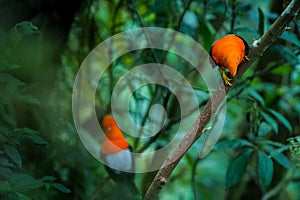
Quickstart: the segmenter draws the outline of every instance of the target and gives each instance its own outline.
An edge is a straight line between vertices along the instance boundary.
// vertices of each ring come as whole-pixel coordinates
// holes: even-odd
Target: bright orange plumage
[[[107,137],[103,142],[101,146],[101,153],[106,154],[104,155],[116,153],[128,148],[129,148],[129,144],[127,140],[124,137],[121,131],[113,117],[110,115],[106,115],[103,119],[102,123],[106,137]]]
[[[231,79],[226,76],[225,71],[227,68],[233,77],[236,75],[239,64],[245,59],[249,60],[246,56],[246,55],[248,51],[248,46],[245,40],[242,38],[238,36],[233,34],[229,34],[220,39],[215,42],[214,43],[211,48],[210,53],[211,56],[216,65],[218,65],[222,70],[222,75],[226,84],[231,85],[230,81]]]
[[[128,142],[123,135],[121,130],[114,119],[112,115],[107,115],[102,119],[102,124],[106,138],[101,144],[100,153],[101,158],[105,161],[106,165],[105,168],[112,179],[116,182],[119,193],[116,193],[114,199],[131,199],[133,196],[138,194],[139,192],[134,182],[134,177],[135,165],[134,158],[131,152],[130,146]]]

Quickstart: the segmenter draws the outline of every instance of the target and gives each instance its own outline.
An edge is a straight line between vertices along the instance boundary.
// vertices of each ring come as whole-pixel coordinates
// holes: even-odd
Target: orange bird
[[[124,137],[121,131],[116,122],[112,116],[113,115],[107,115],[103,118],[102,123],[103,127],[106,138],[103,142],[101,148],[101,153],[105,155],[116,154],[114,153],[119,153],[123,150],[127,150],[129,147],[130,146],[128,142]]]
[[[227,76],[225,72],[227,68],[233,78],[236,75],[239,64],[244,60],[249,60],[249,58],[245,55],[247,54],[249,49],[248,46],[247,42],[242,38],[241,37],[234,34],[229,34],[218,40],[214,42],[210,50],[210,55],[213,60],[217,66],[218,65],[222,70],[222,76],[226,84],[231,86],[233,84],[229,82],[233,79],[227,77]]]
[[[135,194],[138,192],[136,187],[134,183],[134,173],[128,173],[130,172],[134,172],[134,160],[132,156],[129,142],[126,140],[117,124],[112,115],[107,115],[102,119],[102,124],[106,138],[101,144],[100,153],[101,157],[105,160],[108,166],[105,166],[106,169],[111,178],[117,183],[117,185],[126,190],[130,189],[131,192]]]

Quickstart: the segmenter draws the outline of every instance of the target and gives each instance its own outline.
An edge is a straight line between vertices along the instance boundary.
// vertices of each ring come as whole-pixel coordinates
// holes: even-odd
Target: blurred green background
[[[151,26],[169,28],[188,35],[198,42],[208,51],[213,41],[229,33],[235,33],[241,36],[250,44],[264,33],[285,8],[289,1],[275,0],[264,1],[256,0],[136,0],[81,0],[0,0],[0,199],[114,199],[113,194],[118,194],[118,187],[109,177],[103,165],[89,154],[80,141],[72,117],[72,89],[76,74],[83,60],[94,47],[104,40],[120,32],[134,28]],[[212,152],[204,160],[197,159],[203,138],[192,147],[178,165],[160,195],[162,199],[299,199],[300,175],[300,38],[299,29],[300,21],[299,16],[294,19],[289,28],[247,71],[236,86],[228,93],[226,121],[219,141]],[[197,73],[187,62],[175,55],[160,51],[141,50],[129,53],[114,62],[105,73],[102,85],[107,87],[97,87],[96,102],[96,110],[99,120],[110,111],[110,96],[114,86],[121,76],[137,65],[154,62],[158,62],[172,66],[183,74],[187,79],[191,78],[194,92],[208,97],[198,104],[201,110],[209,97],[205,84],[197,77]],[[134,152],[140,152],[156,149],[168,144],[176,132],[180,121],[180,111],[178,102],[172,93],[164,87],[153,85],[147,85],[132,95],[130,107],[131,116],[140,126],[149,123],[148,113],[150,106],[158,103],[164,106],[167,112],[167,123],[157,136],[142,140],[128,137]],[[135,181],[140,191],[136,198],[142,199],[155,173],[156,172],[136,174]]]

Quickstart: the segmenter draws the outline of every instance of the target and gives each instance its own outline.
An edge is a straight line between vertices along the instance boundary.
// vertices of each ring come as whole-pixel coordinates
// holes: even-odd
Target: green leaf
[[[19,198],[19,200],[31,200],[31,198],[30,197],[26,195],[21,193],[17,193],[17,194]]]
[[[289,132],[292,132],[292,127],[290,123],[285,117],[275,110],[271,109],[268,109],[268,113],[269,112],[274,116],[280,121],[282,125],[284,125]]]
[[[56,177],[50,176],[45,176],[40,179],[42,181],[51,182],[56,180]]]
[[[8,63],[8,61],[4,59],[1,59],[0,57],[0,70],[5,70],[9,69],[10,70],[15,69],[20,67],[19,65],[15,64]]]
[[[15,25],[15,29],[21,33],[21,34],[26,35],[32,35],[38,33],[38,27],[33,24],[32,22],[28,21],[23,21]]]
[[[20,67],[20,65],[16,64],[8,64],[7,63],[6,68],[11,70],[13,69],[16,69]]]
[[[39,100],[35,97],[31,95],[27,94],[23,95],[21,95],[18,97],[20,101],[24,102],[25,103],[31,104],[32,105],[39,105],[41,104]]]
[[[17,87],[22,86],[23,86],[26,84],[23,82],[11,75],[6,73],[0,73],[0,82],[2,82],[2,83]]]
[[[26,135],[25,137],[29,139],[36,144],[45,145],[49,143],[40,136],[38,135]]]
[[[251,88],[247,88],[247,90],[250,96],[251,96],[258,102],[263,106],[265,105],[264,99],[263,98],[258,92]]]
[[[5,167],[1,167],[0,165],[0,176],[4,177],[5,179],[9,180],[9,179],[13,173],[12,172],[9,168]]]
[[[10,161],[5,158],[0,158],[0,164],[4,167],[9,167],[13,168],[16,166],[10,162],[8,162]]]
[[[16,131],[18,131],[23,134],[25,138],[29,139],[36,144],[40,144],[43,145],[48,144],[48,142],[42,138],[42,137],[38,135],[38,132],[32,129],[26,127],[22,129],[16,129]]]
[[[266,121],[272,128],[277,135],[278,133],[278,125],[276,121],[268,114],[264,112],[261,113],[263,117]]]
[[[297,37],[297,35],[286,31],[282,34],[281,34],[280,38],[285,40],[299,47],[300,47],[300,42]]]
[[[214,148],[215,150],[232,149],[234,149],[242,147],[253,147],[253,144],[248,141],[244,139],[232,139],[234,140],[229,140],[221,141],[216,144]]]
[[[272,129],[272,127],[268,124],[266,122],[262,122],[259,127],[258,131],[258,135],[259,137],[263,137],[267,135]]]
[[[288,145],[283,144],[279,142],[270,140],[259,140],[259,144],[260,143],[264,145],[270,145],[276,147],[278,147],[278,149],[276,150],[283,149],[279,152],[282,152],[288,149]]]
[[[290,74],[293,70],[293,69],[290,65],[284,64],[285,65],[280,65],[280,66],[276,68],[271,71],[272,73],[278,75],[282,75],[280,76]]]
[[[257,171],[259,180],[263,188],[266,188],[271,182],[273,175],[273,162],[271,158],[265,153],[261,151],[258,151],[258,162]]]
[[[227,170],[226,175],[226,188],[227,190],[231,188],[233,186],[239,183],[241,179],[244,174],[247,167],[250,156],[253,150],[251,149],[247,149],[245,150],[239,154],[239,156],[234,159],[230,164]]]
[[[24,191],[29,189],[33,189],[42,186],[42,182],[39,180],[34,179],[33,177],[28,174],[20,173],[15,173],[11,175],[10,180],[12,187],[17,191]]]
[[[263,35],[265,31],[265,17],[263,12],[261,8],[258,8],[259,18],[258,30],[261,36],[262,35]]]
[[[292,165],[287,157],[282,153],[281,154],[282,148],[276,149],[269,145],[267,145],[265,146],[264,147],[270,155],[269,156],[274,158],[275,161],[279,164],[286,168],[291,168],[292,166]]]
[[[16,129],[16,131],[20,131],[22,133],[31,134],[29,135],[34,135],[38,134],[38,131],[25,127],[25,128],[20,129]]]
[[[63,185],[59,183],[54,183],[53,186],[54,187],[62,192],[66,193],[70,193],[71,191],[71,190],[67,188]]]
[[[286,46],[282,45],[275,45],[270,48],[270,52],[282,58],[284,58],[284,60],[286,60],[289,64],[293,66],[293,65],[297,65],[298,63],[298,59],[296,55],[291,49]]]
[[[0,192],[8,192],[12,190],[8,181],[2,181],[1,179],[0,184]]]
[[[9,145],[3,145],[3,150],[12,160],[19,168],[22,168],[22,160],[20,155],[18,151],[13,147]]]

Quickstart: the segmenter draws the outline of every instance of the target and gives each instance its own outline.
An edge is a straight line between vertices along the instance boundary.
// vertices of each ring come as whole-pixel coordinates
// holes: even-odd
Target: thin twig
[[[184,17],[186,13],[189,9],[191,5],[191,4],[193,1],[194,0],[189,0],[185,8],[184,9],[184,10],[180,16],[179,21],[176,28],[174,29],[178,31],[179,30]]]
[[[236,19],[236,0],[232,0],[232,4],[231,15],[230,32],[233,33],[235,23]]]
[[[198,199],[197,189],[196,174],[197,167],[200,162],[201,159],[199,158],[197,158],[193,166],[192,170],[192,174],[191,174],[192,176],[191,180],[192,190],[194,195],[194,199]]]

